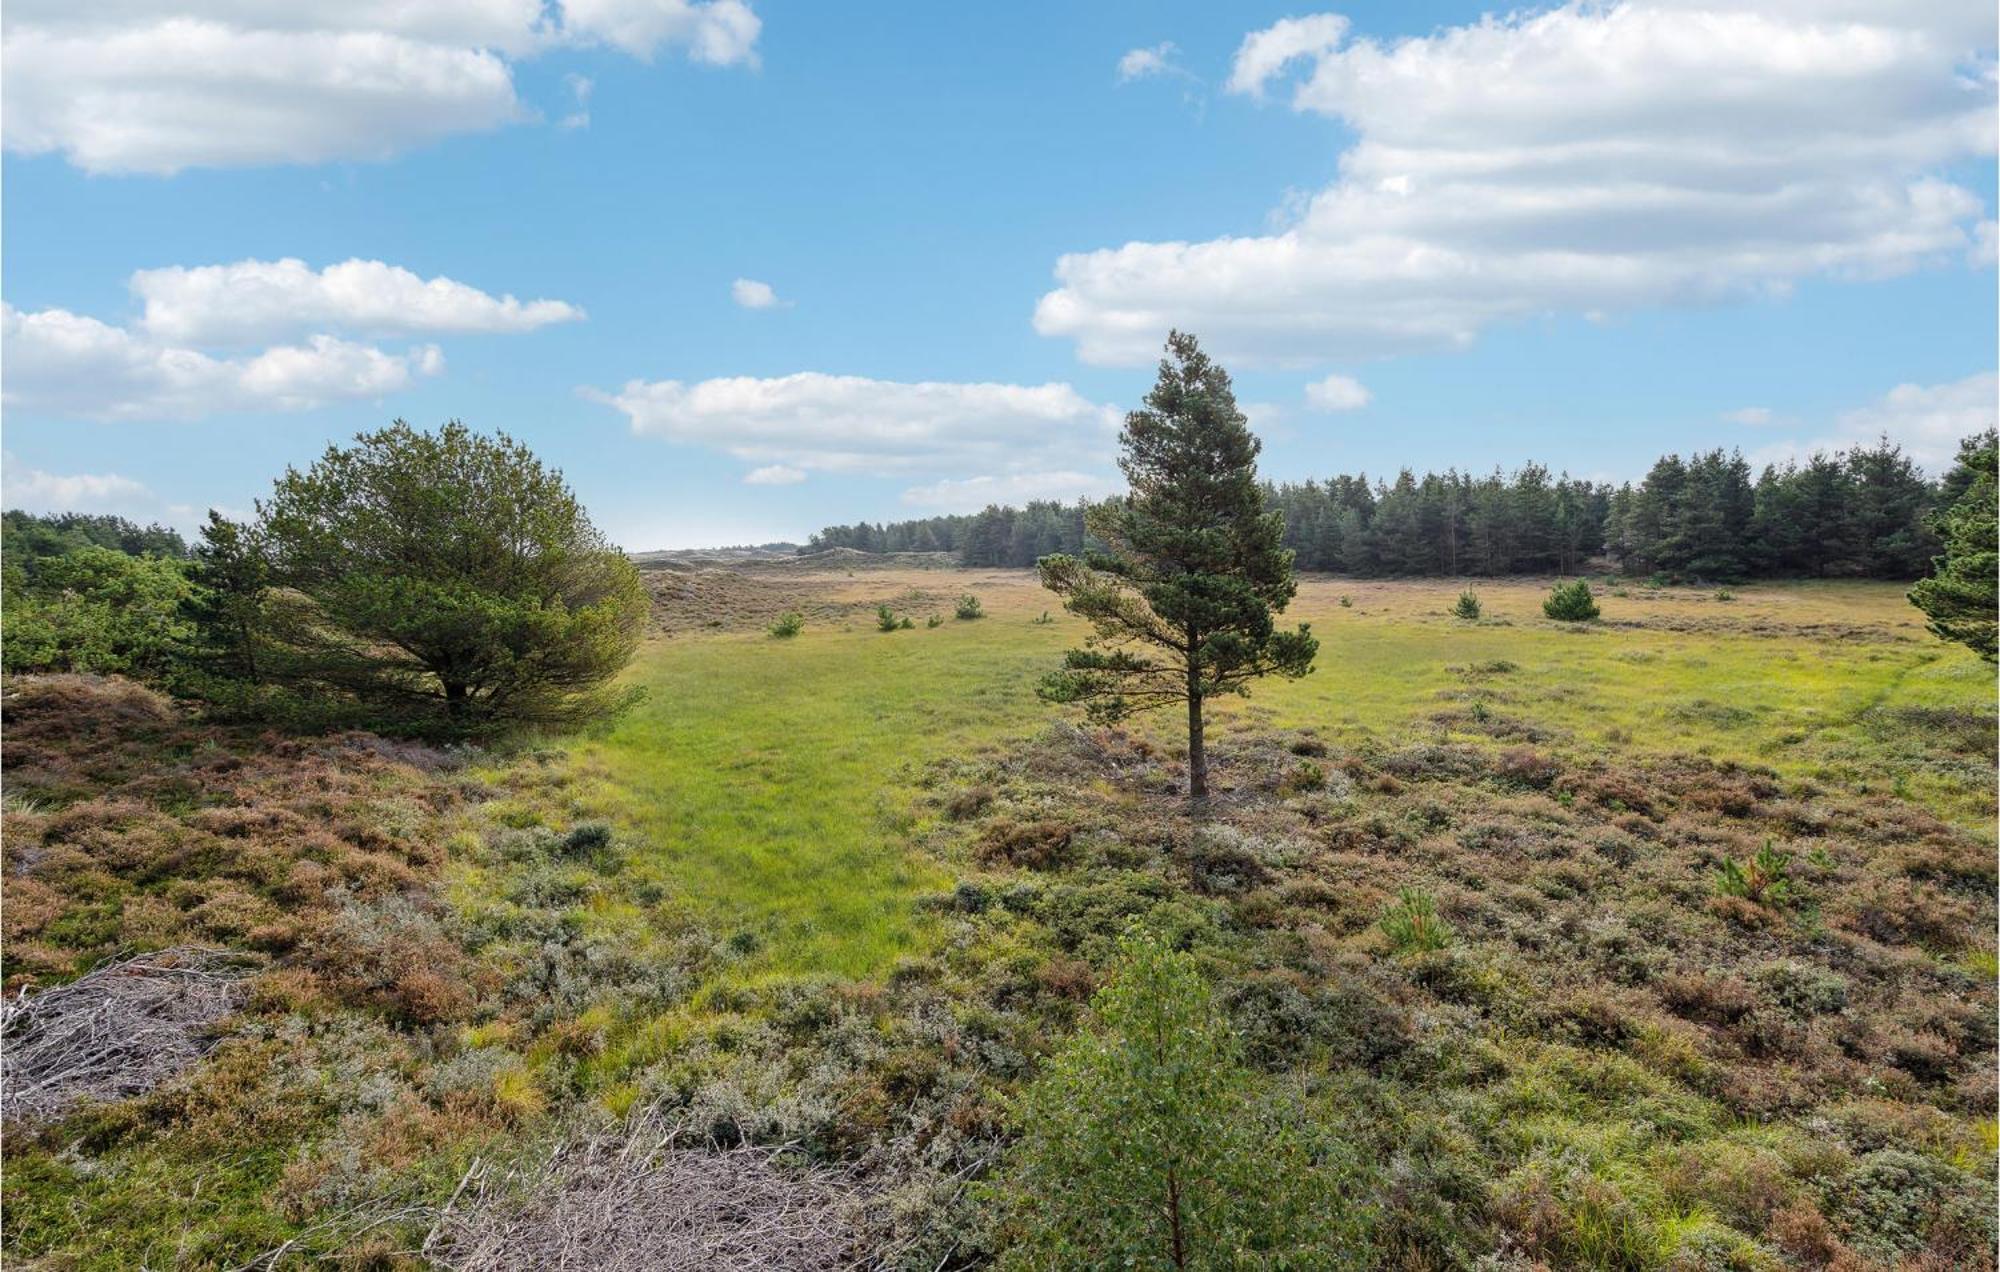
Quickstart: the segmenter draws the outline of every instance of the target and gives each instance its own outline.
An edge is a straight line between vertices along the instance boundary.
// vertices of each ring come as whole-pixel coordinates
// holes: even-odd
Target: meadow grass
[[[925,763],[1017,737],[1063,714],[1035,699],[1034,680],[1085,634],[1024,571],[886,571],[808,580],[835,601],[904,607],[918,593],[978,594],[989,617],[882,633],[868,616],[778,642],[758,631],[681,636],[648,643],[629,676],[648,696],[604,736],[571,749],[584,802],[644,843],[634,872],[665,890],[673,905],[753,948],[745,973],[869,975],[924,944],[913,898],[946,882],[942,869],[907,848],[916,812],[908,790]],[[1694,753],[1865,790],[1876,784],[1991,834],[1991,750],[1956,765],[1923,760],[1906,735],[1945,719],[1991,720],[1992,670],[1969,653],[1930,638],[1896,585],[1845,582],[1742,587],[1726,601],[1703,589],[1600,588],[1602,623],[1554,624],[1539,614],[1547,581],[1366,581],[1306,579],[1290,616],[1311,622],[1322,643],[1316,671],[1303,681],[1259,683],[1250,698],[1216,704],[1218,731],[1309,727],[1341,746],[1395,741],[1419,730],[1492,742],[1493,727],[1470,727],[1466,714],[1531,721],[1543,744],[1582,755]],[[1473,624],[1450,616],[1464,587],[1478,591],[1486,617]],[[1173,749],[1179,722],[1156,716],[1133,726]]]
[[[1034,677],[1057,658],[1067,636],[1055,626],[1029,623],[1023,576],[963,580],[1003,615],[884,633],[868,618],[779,641],[757,632],[656,640],[644,649],[630,677],[647,696],[603,738],[582,742],[573,753],[590,799],[651,848],[633,868],[653,878],[696,917],[756,944],[752,970],[866,975],[919,944],[911,897],[945,882],[937,867],[908,852],[909,787],[927,762],[1022,732],[1045,713],[1033,694]],[[892,609],[901,579],[885,592]]]

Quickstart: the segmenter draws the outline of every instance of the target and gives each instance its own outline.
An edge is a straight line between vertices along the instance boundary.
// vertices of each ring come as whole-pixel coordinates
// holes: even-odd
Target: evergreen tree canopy
[[[1017,1231],[1002,1266],[1034,1269],[1107,1268],[1211,1269],[1360,1266],[1362,1218],[1341,1201],[1341,1173],[1307,1151],[1298,1133],[1261,1094],[1193,958],[1153,935],[1133,932],[1120,941],[1121,965],[1093,1001],[1091,1026],[1051,1061],[1019,1106],[1025,1130],[1002,1194]]]
[[[1084,559],[1058,554],[1041,560],[1041,580],[1096,629],[1088,648],[1068,652],[1064,669],[1045,678],[1041,693],[1051,701],[1084,703],[1094,720],[1118,720],[1134,711],[1185,701],[1189,713],[1190,795],[1198,800],[1207,794],[1201,706],[1209,695],[1245,692],[1249,680],[1269,674],[1298,677],[1309,673],[1317,643],[1306,627],[1279,632],[1272,621],[1296,593],[1292,552],[1282,546],[1283,514],[1267,510],[1254,463],[1261,447],[1236,404],[1228,374],[1202,354],[1194,338],[1175,331],[1144,409],[1129,413],[1121,437],[1121,466],[1131,489],[1127,499],[1092,508],[1087,526],[1107,548]]]
[[[1991,430],[1962,442],[1957,463],[1944,488],[1959,491],[1956,500],[1937,515],[1931,528],[1943,542],[1943,555],[1936,559],[1934,575],[1919,582],[1910,592],[1910,600],[1927,615],[1929,629],[1940,638],[1964,643],[1990,661],[1996,660],[1996,626],[2000,624],[2000,554],[1996,544],[1996,476],[2000,474],[2000,438]]]
[[[1937,546],[1929,514],[1956,496],[1930,483],[1895,445],[1885,442],[1765,470],[1755,479],[1741,454],[1719,450],[1660,459],[1641,483],[1615,488],[1526,463],[1509,475],[1400,471],[1392,482],[1373,482],[1364,474],[1264,486],[1266,505],[1285,514],[1283,545],[1293,550],[1298,569],[1366,576],[1486,576],[1578,573],[1606,554],[1624,571],[1692,580],[1812,576],[1919,577]],[[816,534],[807,550],[844,546],[869,551],[949,551],[966,567],[1025,567],[1053,551],[1076,556],[1102,546],[1087,534],[1083,505],[1037,501],[1019,509],[995,504],[976,514],[874,525],[834,526]]]
[[[397,420],[390,428],[358,437],[353,447],[331,447],[308,471],[289,470],[259,507],[255,534],[280,598],[303,601],[307,611],[288,626],[302,653],[292,674],[353,692],[366,700],[442,705],[452,720],[564,720],[602,711],[606,685],[634,651],[647,613],[647,597],[634,566],[595,529],[561,476],[507,436],[484,437],[455,422],[428,434]]]

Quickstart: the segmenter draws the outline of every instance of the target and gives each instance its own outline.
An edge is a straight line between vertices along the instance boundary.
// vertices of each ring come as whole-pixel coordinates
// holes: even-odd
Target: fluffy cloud
[[[1817,451],[1829,452],[1872,443],[1883,436],[1900,445],[1915,462],[1935,474],[1945,471],[1956,458],[1959,440],[2000,424],[2000,374],[1988,372],[1937,385],[1901,384],[1876,402],[1842,413],[1832,434],[1812,439],[1780,441],[1755,451],[1750,457],[1757,464],[1797,461]]]
[[[1305,386],[1305,399],[1314,409],[1325,412],[1338,412],[1360,409],[1370,404],[1373,396],[1366,387],[1353,378],[1340,375],[1331,375]]]
[[[1118,81],[1124,83],[1150,77],[1171,74],[1187,74],[1173,60],[1177,53],[1177,46],[1171,42],[1164,42],[1156,46],[1132,49],[1122,56],[1117,65]]]
[[[3,305],[7,406],[58,415],[101,419],[194,418],[222,412],[304,410],[341,400],[381,397],[443,370],[443,353],[432,343],[392,352],[348,338],[453,333],[515,333],[583,318],[583,310],[566,302],[497,296],[445,277],[428,278],[380,261],[351,260],[316,271],[300,260],[289,259],[137,271],[128,281],[141,313],[129,329],[56,307],[27,313]]]
[[[131,289],[144,306],[139,326],[162,341],[228,345],[271,340],[280,334],[340,328],[376,335],[459,332],[514,333],[585,317],[581,308],[558,300],[520,301],[510,294],[499,297],[442,276],[426,280],[406,269],[378,261],[353,259],[315,271],[302,261],[289,258],[276,261],[245,260],[229,264],[140,270],[130,277]]]
[[[697,382],[633,380],[614,393],[585,388],[584,396],[623,411],[637,434],[716,449],[748,462],[807,471],[920,476],[972,473],[999,476],[1060,471],[1109,461],[1120,416],[1113,409],[1090,402],[1065,383],[1030,386],[992,383],[902,382],[808,372],[772,378],[730,377]]]
[[[761,281],[745,278],[737,278],[732,284],[732,298],[737,305],[743,308],[757,310],[788,306],[790,302],[780,300],[770,284]]]
[[[134,502],[150,498],[150,492],[141,483],[114,473],[96,474],[58,474],[23,466],[9,453],[0,459],[0,504],[8,508],[40,512],[98,511],[112,509],[129,509]]]
[[[167,343],[58,308],[24,313],[0,304],[0,334],[8,361],[3,400],[8,408],[66,416],[106,419],[194,418],[222,412],[303,410],[346,399],[378,397],[407,387],[414,379],[442,371],[443,357],[435,345],[418,346],[399,354],[321,334],[242,357],[222,357]]]
[[[807,479],[808,474],[800,469],[783,465],[769,465],[754,469],[744,476],[744,483],[750,485],[760,485],[779,486],[800,484]]]
[[[1271,27],[1246,35],[1233,61],[1231,75],[1226,85],[1227,91],[1262,98],[1266,82],[1288,65],[1302,58],[1318,58],[1331,54],[1344,39],[1350,24],[1347,18],[1338,14],[1323,14],[1299,18],[1283,18]]]
[[[1073,339],[1088,362],[1142,364],[1173,325],[1198,330],[1213,353],[1238,362],[1288,365],[1463,346],[1489,325],[1546,314],[1599,314],[1647,306],[1779,293],[1803,277],[1873,278],[1976,257],[1994,240],[1980,196],[1950,174],[1954,163],[1994,153],[1994,16],[1987,6],[1856,0],[1749,5],[1738,0],[1631,0],[1516,13],[1389,44],[1352,38],[1338,14],[1286,20],[1246,38],[1236,57],[1229,88],[1257,98],[1286,83],[1292,109],[1341,120],[1354,135],[1335,182],[1298,206],[1275,233],[1192,242],[1143,242],[1062,257],[1034,318],[1042,334]]]
[[[576,38],[609,44],[636,56],[649,59],[662,47],[683,47],[694,60],[712,65],[757,64],[755,47],[762,23],[744,0],[562,0],[561,13],[566,32]]]
[[[60,152],[85,171],[169,174],[184,168],[382,158],[453,135],[490,129],[532,116],[514,91],[513,63],[559,45],[608,45],[647,59],[664,47],[683,48],[693,60],[715,64],[754,63],[759,20],[742,0],[476,0],[290,0],[282,5],[233,0],[14,0],[0,34],[5,148],[25,154]]]
[[[1031,500],[1056,500],[1069,503],[1079,498],[1101,498],[1122,491],[1123,483],[1104,476],[1068,471],[1056,471],[948,480],[912,487],[902,493],[903,504],[944,513],[975,512],[991,504],[1021,504]]]

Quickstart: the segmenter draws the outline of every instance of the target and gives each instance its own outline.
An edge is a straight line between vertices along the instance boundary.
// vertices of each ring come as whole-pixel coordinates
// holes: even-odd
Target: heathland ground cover
[[[1971,828],[1991,820],[1991,771],[1980,730],[1990,727],[1991,670],[1966,651],[1931,640],[1897,586],[1863,582],[1768,584],[1734,589],[1724,601],[1711,590],[1611,586],[1603,623],[1578,629],[1542,619],[1543,581],[1475,582],[1486,618],[1471,625],[1450,616],[1460,584],[1305,578],[1292,610],[1326,639],[1316,671],[1302,681],[1258,684],[1250,698],[1213,704],[1220,732],[1311,727],[1335,746],[1420,734],[1496,745],[1512,737],[1618,759],[1686,753],[1839,782],[1860,791],[1896,789]],[[572,758],[594,807],[625,822],[655,857],[637,865],[707,916],[753,934],[776,967],[862,975],[918,941],[909,898],[938,882],[937,866],[909,853],[910,787],[925,762],[1000,744],[1048,718],[1032,683],[1084,626],[1049,606],[1049,597],[1025,572],[911,570],[789,578],[788,584],[835,597],[898,598],[969,590],[980,596],[992,621],[886,634],[860,616],[777,643],[758,629],[650,641],[628,674],[649,696],[603,737],[575,745]],[[1175,720],[1134,724],[1170,748]],[[1932,750],[1942,734],[1958,749]]]
[[[557,1218],[661,1180],[722,1179],[696,1161],[653,1176],[615,1172],[634,1126],[675,1146],[790,1145],[758,1193],[811,1221],[795,1238],[905,1268],[970,1267],[1030,1250],[1008,1163],[1027,1089],[1076,1034],[1135,922],[1194,958],[1238,1047],[1256,1105],[1350,1209],[1329,1219],[1327,1258],[1405,1267],[1989,1267],[1993,1137],[1993,714],[1990,665],[1928,635],[1895,586],[1860,582],[1661,589],[1594,579],[1603,619],[1578,626],[1541,617],[1548,581],[1305,579],[1292,610],[1323,642],[1315,673],[1213,704],[1214,802],[1206,819],[1187,818],[1175,720],[1085,730],[1033,696],[1033,683],[1082,632],[1024,572],[836,568],[706,574],[674,585],[733,600],[711,625],[659,624],[624,677],[645,699],[599,733],[479,752],[344,736],[303,740],[188,721],[168,702],[116,679],[15,677],[7,692],[8,985],[69,977],[124,948],[201,943],[247,959],[207,1057],[139,1096],[74,1109],[7,1140],[7,1254],[57,1267],[235,1267],[282,1247],[292,1265],[339,1256],[356,1266],[474,1265],[483,1232],[523,1232],[527,1249],[571,1248]],[[808,615],[794,638],[765,630],[786,610]],[[951,620],[961,595],[980,597],[983,619]],[[1482,602],[1477,622],[1452,613],[1468,586]],[[878,604],[914,625],[877,630]]]

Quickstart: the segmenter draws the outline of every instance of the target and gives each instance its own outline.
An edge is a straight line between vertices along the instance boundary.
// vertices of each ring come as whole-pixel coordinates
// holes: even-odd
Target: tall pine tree
[[[1174,331],[1145,409],[1129,413],[1122,433],[1120,465],[1131,488],[1127,500],[1093,508],[1087,527],[1109,549],[1080,558],[1055,554],[1040,562],[1041,581],[1096,629],[1086,648],[1068,651],[1064,668],[1045,677],[1040,693],[1051,701],[1084,704],[1093,720],[1116,721],[1138,710],[1185,702],[1188,714],[1189,794],[1195,801],[1207,797],[1203,707],[1210,696],[1245,692],[1250,679],[1272,674],[1295,678],[1309,673],[1318,644],[1306,625],[1280,632],[1273,623],[1296,593],[1292,551],[1283,547],[1283,514],[1266,510],[1254,463],[1261,447],[1236,404],[1228,374],[1201,352],[1194,337]]]
[[[1991,662],[2000,650],[1995,631],[2000,628],[2000,551],[1996,547],[1996,476],[2000,476],[2000,441],[1993,430],[1962,441],[1956,469],[1945,480],[1944,489],[1959,492],[1954,502],[1935,517],[1931,528],[1944,542],[1944,555],[1938,558],[1934,575],[1917,583],[1908,596],[1926,615],[1930,630],[1941,638],[1966,644]]]

